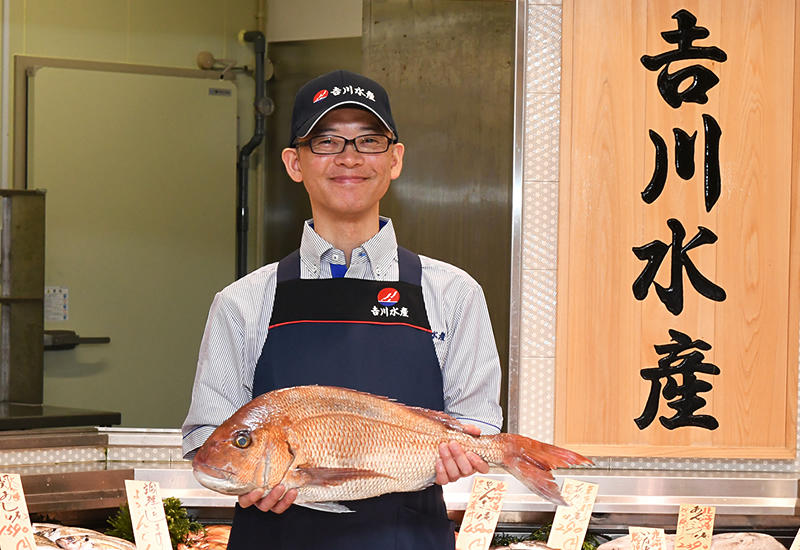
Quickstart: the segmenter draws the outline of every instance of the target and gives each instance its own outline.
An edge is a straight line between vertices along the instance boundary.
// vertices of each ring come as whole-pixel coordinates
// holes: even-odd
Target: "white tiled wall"
[[[560,104],[561,24],[562,10],[560,0],[546,1],[528,1],[525,85],[522,232],[522,290],[520,330],[519,417],[519,432],[543,441],[552,442],[554,437],[555,326],[558,205],[558,175]],[[597,468],[681,470],[709,470],[789,472],[800,471],[800,460],[750,460],[639,458],[595,458]]]
[[[4,466],[75,463],[104,461],[106,456],[106,449],[100,446],[95,447],[58,447],[43,449],[9,450],[0,452],[0,463]]]
[[[553,411],[554,406],[557,237],[558,209],[558,172],[559,140],[561,3],[530,3],[527,16],[527,47],[525,67],[525,104],[522,225],[522,287],[520,341],[520,389],[519,428],[521,432],[542,441],[552,441],[554,432]]]
[[[143,462],[174,463],[183,463],[180,430],[176,429],[151,429],[99,428],[95,429],[109,438],[106,444],[84,445],[74,442],[47,448],[25,449],[0,449],[0,472],[3,467],[40,466],[52,467],[55,472],[62,466],[71,471],[79,471],[74,468],[84,463],[88,469],[98,468],[98,464],[106,464],[118,462],[138,463]],[[94,429],[86,427],[85,431],[90,432]]]

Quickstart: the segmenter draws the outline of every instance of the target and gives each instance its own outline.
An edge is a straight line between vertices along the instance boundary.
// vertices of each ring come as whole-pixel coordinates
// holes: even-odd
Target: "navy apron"
[[[325,279],[300,279],[300,258],[297,250],[279,262],[274,306],[267,337],[255,370],[252,396],[285,387],[312,384],[339,386],[390,397],[408,405],[443,411],[443,384],[421,289],[421,269],[419,256],[398,246],[399,282],[391,282],[343,278]],[[260,511],[254,506],[243,508],[236,506],[228,549],[325,550],[452,550],[454,546],[454,526],[447,518],[441,487],[434,485],[418,492],[389,494],[362,500],[342,502],[355,513],[328,513],[294,505],[282,514]]]

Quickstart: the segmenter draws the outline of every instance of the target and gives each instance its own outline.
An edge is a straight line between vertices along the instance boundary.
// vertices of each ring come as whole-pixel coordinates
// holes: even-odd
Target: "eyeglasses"
[[[332,135],[323,135],[315,136],[305,141],[296,143],[296,146],[308,145],[313,153],[323,155],[329,155],[342,153],[345,149],[348,143],[352,143],[356,151],[365,154],[379,154],[387,151],[390,144],[396,143],[396,140],[385,135],[381,134],[368,134],[358,136],[352,139],[348,139],[342,136]]]

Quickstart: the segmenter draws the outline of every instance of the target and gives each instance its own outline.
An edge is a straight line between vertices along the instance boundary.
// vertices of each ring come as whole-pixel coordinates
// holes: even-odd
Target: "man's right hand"
[[[262,489],[258,489],[238,497],[238,503],[242,508],[246,508],[252,505],[265,512],[270,511],[280,514],[287,510],[297,497],[297,489],[292,489],[287,491],[283,485],[279,484],[274,487],[270,492],[265,495]]]

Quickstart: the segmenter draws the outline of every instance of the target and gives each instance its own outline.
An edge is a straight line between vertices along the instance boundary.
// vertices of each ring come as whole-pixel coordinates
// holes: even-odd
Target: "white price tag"
[[[475,476],[469,501],[460,527],[456,544],[456,550],[487,550],[492,540],[501,509],[506,489],[505,482]]]
[[[583,482],[571,479],[566,479],[561,489],[562,496],[569,506],[558,505],[548,540],[547,545],[552,548],[564,550],[581,550],[588,527],[593,507],[598,491],[597,484]]]
[[[160,489],[157,482],[151,481],[126,480],[125,482],[128,502],[130,509],[135,541],[137,548],[157,550],[172,550],[164,508],[160,495]]]
[[[667,546],[665,533],[664,529],[656,528],[629,527],[629,531],[631,538],[631,544],[632,550],[666,550]]]
[[[36,545],[20,477],[18,474],[6,474],[0,473],[0,548],[15,550],[36,550]]]

